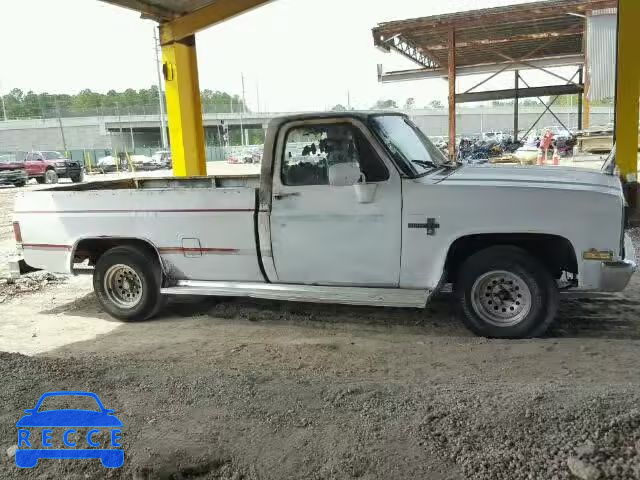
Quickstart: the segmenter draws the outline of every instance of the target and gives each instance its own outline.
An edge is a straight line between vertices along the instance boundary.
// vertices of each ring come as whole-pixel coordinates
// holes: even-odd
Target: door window
[[[290,129],[287,134],[281,168],[281,180],[283,184],[291,186],[317,185],[350,186],[360,181],[375,182],[386,181],[389,177],[389,173],[384,164],[363,134],[350,124],[329,124],[325,125],[309,125]]]

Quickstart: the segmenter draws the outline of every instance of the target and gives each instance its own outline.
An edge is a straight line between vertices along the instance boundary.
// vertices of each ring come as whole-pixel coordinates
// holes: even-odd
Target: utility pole
[[[0,82],[0,99],[2,104],[3,116],[4,121],[7,121],[7,117],[5,104],[3,92],[2,91],[2,86]]]
[[[242,146],[245,146],[244,128],[243,123],[243,118],[245,111],[245,89],[244,76],[242,72],[241,74],[242,90],[242,106],[240,114],[240,122]]]
[[[260,95],[259,86],[259,82],[256,82],[256,90],[257,112],[260,113]]]
[[[129,116],[129,120],[130,134],[132,146],[132,154],[135,154],[135,144],[133,131],[132,124],[131,115],[132,117],[130,106],[128,110]]]
[[[153,26],[154,40],[154,49],[156,57],[156,61],[158,85],[158,90],[160,113],[161,137],[162,147],[163,151],[168,149],[167,128],[165,118],[165,111],[164,98],[162,86],[162,79],[161,64],[159,52],[159,44],[157,36],[157,27]]]
[[[121,113],[119,108],[119,104],[120,103],[116,102],[116,107],[118,119],[119,127],[120,139],[119,139],[122,145],[123,149],[125,149],[125,143],[123,137],[123,129],[121,119]]]
[[[347,90],[347,109],[350,110],[351,110],[350,90]]]
[[[66,140],[65,138],[64,131],[61,119],[60,107],[59,106],[57,99],[54,97],[56,108],[59,126],[62,140],[63,144],[63,148],[66,155],[67,149]]]

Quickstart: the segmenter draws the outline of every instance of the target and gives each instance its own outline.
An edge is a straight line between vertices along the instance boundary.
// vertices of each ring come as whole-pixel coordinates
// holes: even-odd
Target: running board
[[[176,286],[161,289],[161,294],[172,295],[226,296],[258,298],[276,300],[357,305],[385,306],[392,307],[411,307],[422,308],[426,305],[430,292],[426,290],[324,286],[277,284],[242,282],[200,281],[185,280],[179,281]]]

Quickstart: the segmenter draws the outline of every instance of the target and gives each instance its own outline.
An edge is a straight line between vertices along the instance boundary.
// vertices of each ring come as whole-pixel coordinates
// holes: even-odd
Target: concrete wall
[[[62,118],[62,124],[68,150],[95,149],[131,149],[132,144],[130,129],[133,128],[135,147],[157,148],[160,144],[160,134],[157,115],[140,116],[130,117],[92,117]],[[43,149],[63,150],[63,145],[60,127],[58,119],[32,119],[20,120],[0,121],[0,151],[28,151],[34,149]],[[510,131],[514,128],[512,110],[508,108],[489,108],[460,108],[457,117],[457,129],[459,135],[472,136],[482,132],[494,130]],[[420,128],[429,136],[447,136],[447,113],[443,110],[414,110],[409,113]],[[223,121],[233,129],[238,129],[240,121],[238,115],[224,114],[206,114],[204,121],[212,139],[216,135],[211,133]],[[521,108],[519,118],[520,131],[527,130],[542,112],[541,108]],[[598,107],[592,109],[591,125],[604,125],[613,122],[612,108]],[[282,114],[248,114],[242,119],[245,127],[264,129],[270,117]],[[576,108],[564,107],[553,109],[557,116],[570,128],[577,128],[577,117]],[[536,128],[560,124],[551,114],[547,112]]]

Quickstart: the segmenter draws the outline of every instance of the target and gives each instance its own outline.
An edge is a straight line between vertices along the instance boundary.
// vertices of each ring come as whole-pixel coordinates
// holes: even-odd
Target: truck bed
[[[262,281],[256,248],[257,196],[258,176],[218,178],[152,178],[119,180],[60,186],[48,189],[20,193],[16,198],[14,220],[19,223],[25,260],[28,265],[54,272],[69,273],[82,253],[83,242],[109,237],[142,239],[155,248],[160,255],[167,275],[176,280],[187,278],[183,272],[189,272],[189,279],[213,280]]]

